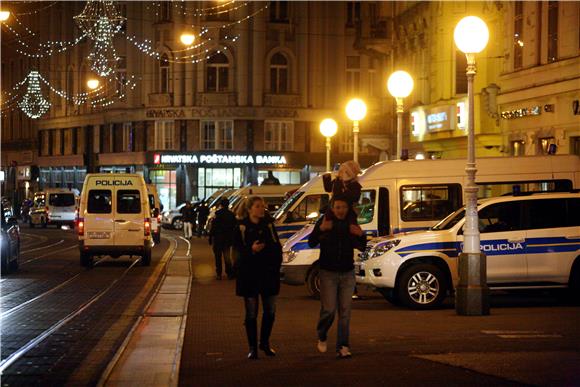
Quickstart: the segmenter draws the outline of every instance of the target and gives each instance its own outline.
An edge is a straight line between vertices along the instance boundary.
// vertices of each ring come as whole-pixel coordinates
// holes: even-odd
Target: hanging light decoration
[[[36,71],[31,71],[27,76],[28,85],[26,93],[18,103],[18,105],[23,112],[32,119],[37,119],[46,113],[50,107],[50,102],[41,94],[40,79],[40,74]]]
[[[119,12],[115,4],[109,0],[92,0],[87,2],[86,6],[80,14],[74,17],[75,21],[81,30],[94,41],[94,47],[88,57],[92,70],[101,76],[107,76],[113,72],[116,68],[118,59],[113,43],[113,37],[120,31],[122,26],[126,19]]]

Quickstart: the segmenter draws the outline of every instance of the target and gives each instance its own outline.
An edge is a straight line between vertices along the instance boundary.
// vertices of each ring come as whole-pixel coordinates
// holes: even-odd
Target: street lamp
[[[8,20],[10,16],[10,12],[8,11],[0,11],[0,22],[4,22]]]
[[[193,33],[185,32],[180,36],[180,40],[183,44],[187,46],[191,46],[194,42],[195,40],[195,36]]]
[[[87,87],[92,90],[94,90],[98,88],[100,84],[100,81],[97,79],[92,78],[87,81]]]
[[[323,120],[320,124],[320,131],[323,136],[326,137],[326,172],[331,170],[330,164],[331,138],[336,134],[337,130],[337,125],[336,121],[330,118],[328,118]]]
[[[486,264],[486,256],[480,252],[480,235],[478,226],[477,199],[478,188],[475,183],[476,168],[475,159],[474,118],[474,102],[473,83],[476,72],[475,55],[480,52],[486,47],[489,37],[489,31],[484,21],[477,17],[469,16],[462,19],[454,29],[454,39],[458,48],[466,54],[467,62],[468,102],[468,153],[466,169],[467,181],[465,189],[466,207],[465,224],[463,228],[464,242],[463,252],[459,255],[459,282],[456,292],[456,312],[460,315],[489,315],[489,297],[487,285]]]
[[[397,138],[396,159],[400,159],[402,152],[402,137],[403,115],[404,110],[403,103],[403,98],[406,98],[410,94],[413,89],[414,83],[412,78],[406,71],[396,71],[388,78],[387,87],[389,92],[396,100],[397,108],[396,106],[397,118]]]
[[[346,106],[346,113],[348,118],[353,121],[353,157],[354,161],[358,163],[358,144],[359,122],[361,120],[366,116],[367,110],[366,104],[360,99],[356,98],[349,101]]]

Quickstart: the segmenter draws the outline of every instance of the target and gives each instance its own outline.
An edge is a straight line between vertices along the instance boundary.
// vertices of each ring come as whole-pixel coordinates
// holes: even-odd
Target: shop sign
[[[148,109],[146,112],[146,117],[151,118],[185,118],[185,113],[183,109]]]
[[[227,154],[229,155],[215,154],[154,154],[154,164],[234,164],[273,165],[287,164],[285,156],[281,155],[241,155]]]
[[[541,106],[534,106],[530,108],[523,108],[501,112],[501,117],[504,119],[513,119],[525,117],[530,116],[536,116],[541,114]]]

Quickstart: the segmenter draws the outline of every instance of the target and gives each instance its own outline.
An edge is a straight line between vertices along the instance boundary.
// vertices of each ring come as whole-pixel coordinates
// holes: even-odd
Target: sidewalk
[[[329,335],[329,353],[317,353],[315,328],[319,310],[319,302],[308,298],[303,288],[282,285],[277,307],[277,314],[271,341],[278,354],[275,358],[266,358],[261,352],[259,361],[246,360],[247,345],[243,323],[244,313],[242,299],[235,296],[235,281],[214,281],[213,258],[206,241],[195,240],[192,245],[194,278],[189,304],[186,330],[179,375],[179,386],[312,386],[335,385],[356,386],[393,385],[477,385],[562,384],[575,385],[580,383],[580,358],[577,331],[580,320],[577,308],[564,309],[565,318],[536,323],[526,315],[546,312],[533,308],[492,310],[492,317],[458,317],[453,309],[419,312],[392,307],[374,293],[362,290],[363,300],[354,302],[351,329],[352,360],[337,360],[333,350],[336,333],[335,324]],[[549,334],[534,340],[505,341],[500,332],[538,332],[538,327]]]

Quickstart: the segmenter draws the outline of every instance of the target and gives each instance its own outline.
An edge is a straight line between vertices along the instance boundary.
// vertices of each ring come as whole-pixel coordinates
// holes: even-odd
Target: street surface
[[[362,299],[354,301],[351,324],[352,359],[338,360],[334,355],[335,326],[330,332],[328,353],[317,353],[315,329],[320,303],[308,297],[305,287],[282,286],[271,344],[279,353],[275,358],[266,358],[261,352],[259,361],[246,360],[247,346],[243,324],[244,313],[242,299],[235,296],[235,281],[214,280],[213,258],[207,240],[194,238],[191,242],[193,282],[189,303],[184,347],[179,367],[179,384],[183,386],[310,386],[333,385],[356,386],[389,385],[580,385],[580,308],[564,301],[557,292],[493,293],[491,315],[483,317],[457,316],[449,299],[441,310],[419,312],[393,306],[370,289],[359,288]],[[80,268],[75,234],[71,230],[43,229],[31,230],[22,226],[23,242],[20,272],[2,276],[2,327],[1,332],[3,372],[2,386],[95,385],[145,307],[156,285],[162,266],[160,260],[173,243],[182,243],[177,232],[164,230],[162,244],[154,247],[152,267],[142,267],[136,258],[104,259],[92,269]]]

